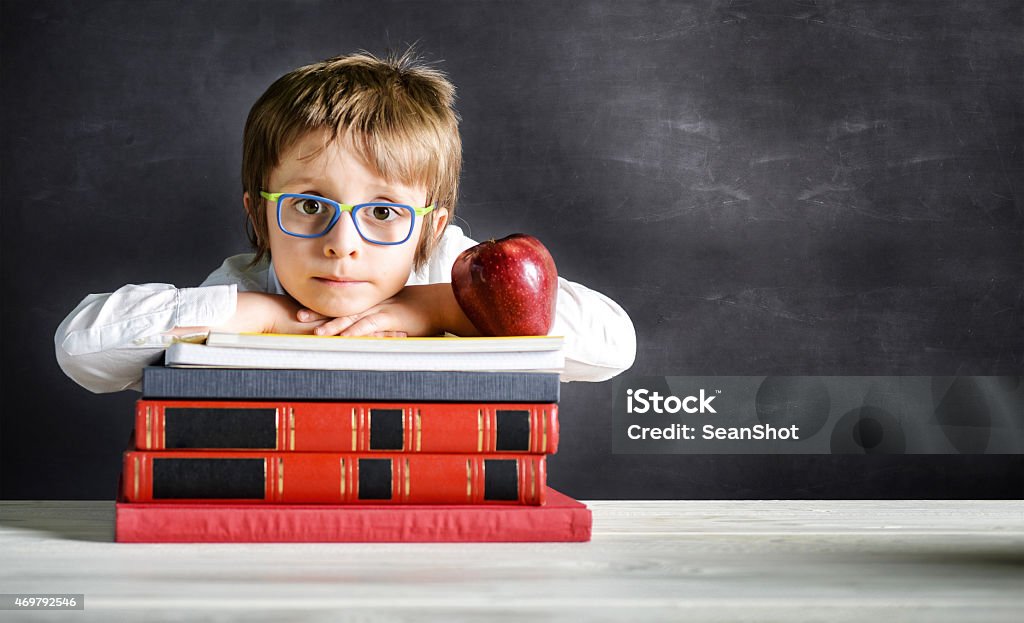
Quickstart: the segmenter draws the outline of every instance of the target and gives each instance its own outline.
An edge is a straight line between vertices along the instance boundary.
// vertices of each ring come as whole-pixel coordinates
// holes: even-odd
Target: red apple
[[[554,322],[557,290],[557,271],[553,258],[541,242],[530,235],[516,233],[496,241],[492,239],[465,250],[456,259],[452,268],[452,287],[456,300],[467,317],[480,332],[487,336],[530,335],[546,335]]]

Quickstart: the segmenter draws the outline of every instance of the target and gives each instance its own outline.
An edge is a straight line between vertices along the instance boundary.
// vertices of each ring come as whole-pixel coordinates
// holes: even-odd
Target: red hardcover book
[[[284,452],[139,451],[130,450],[124,453],[124,495],[128,502],[166,502],[326,504],[543,504],[546,487],[546,456],[533,454],[501,454],[334,453]]]
[[[470,505],[447,506],[441,505],[297,505],[263,504],[127,503],[122,495],[116,503],[115,541],[143,543],[172,542],[202,543],[207,542],[551,542],[590,541],[592,521],[591,511],[582,503],[549,488],[544,506]]]
[[[558,450],[558,405],[554,403],[407,403],[199,401],[139,400],[136,405],[135,448],[147,450],[182,449],[257,450],[329,452],[522,453],[553,454]]]

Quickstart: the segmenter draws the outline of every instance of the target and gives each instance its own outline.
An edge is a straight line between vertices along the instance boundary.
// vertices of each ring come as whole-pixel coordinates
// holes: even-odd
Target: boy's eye
[[[321,201],[305,198],[299,201],[296,207],[300,213],[307,215],[316,215],[321,214],[328,209]]]
[[[370,209],[372,216],[375,220],[384,221],[391,219],[396,210],[388,206],[377,206],[372,206]]]

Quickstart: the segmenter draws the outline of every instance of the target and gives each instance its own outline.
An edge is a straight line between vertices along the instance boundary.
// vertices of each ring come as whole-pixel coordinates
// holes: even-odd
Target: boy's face
[[[327,316],[336,317],[360,313],[398,293],[408,280],[425,218],[437,215],[435,232],[441,232],[447,219],[447,210],[439,209],[416,220],[412,235],[404,244],[390,246],[373,244],[365,241],[358,233],[349,212],[343,213],[330,231],[318,238],[301,238],[285,234],[277,224],[277,204],[260,197],[256,206],[266,210],[271,257],[278,278],[285,290],[302,305]],[[268,192],[313,194],[347,204],[358,204],[377,200],[423,207],[426,197],[426,188],[384,180],[362,164],[345,140],[335,140],[323,148],[326,131],[308,133],[283,154],[279,164],[270,174]],[[245,200],[248,208],[252,199],[246,194]]]

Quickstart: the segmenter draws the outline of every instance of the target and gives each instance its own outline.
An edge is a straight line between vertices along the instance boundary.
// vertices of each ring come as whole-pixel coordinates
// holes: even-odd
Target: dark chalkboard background
[[[413,42],[457,83],[466,157],[459,213],[477,240],[523,230],[546,241],[563,275],[606,293],[627,308],[638,330],[636,373],[654,375],[845,375],[1020,374],[1024,357],[1022,334],[1024,118],[1022,10],[1019,1],[580,2],[2,2],[2,197],[3,347],[2,498],[112,498],[137,394],[91,395],[64,376],[55,363],[51,335],[81,297],[135,281],[196,285],[229,254],[246,251],[240,195],[240,138],[247,110],[273,79],[296,66],[363,48],[380,54]],[[623,456],[611,454],[611,383],[563,385],[562,449],[550,464],[551,483],[580,498],[752,498],[1021,497],[1024,463],[1020,456]]]

